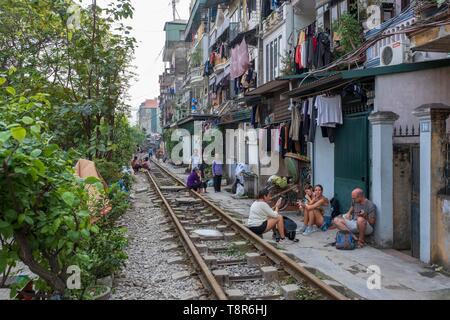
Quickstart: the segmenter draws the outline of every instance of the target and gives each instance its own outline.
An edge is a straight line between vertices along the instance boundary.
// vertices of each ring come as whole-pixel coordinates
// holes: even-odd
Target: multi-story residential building
[[[311,182],[324,185],[326,197],[338,199],[343,211],[350,206],[350,193],[353,188],[361,187],[377,206],[378,212],[374,241],[378,246],[406,250],[413,256],[427,262],[437,262],[449,266],[450,262],[445,253],[450,233],[443,231],[448,225],[443,219],[448,184],[446,178],[440,174],[448,165],[444,158],[428,156],[435,153],[430,148],[445,150],[448,142],[445,121],[449,113],[450,65],[448,39],[448,3],[438,7],[434,1],[381,1],[379,6],[374,9],[376,19],[367,21],[354,2],[350,1],[317,1],[316,30],[329,30],[331,58],[321,66],[316,65],[293,76],[278,78],[289,81],[291,88],[280,99],[303,103],[309,99],[335,99],[340,102],[332,110],[341,110],[343,121],[330,132],[326,126],[319,125],[315,135],[309,137],[307,153],[311,161]],[[365,30],[361,43],[342,53],[345,41],[358,39],[358,34],[340,34],[337,23],[343,21]]]
[[[224,151],[235,156],[227,160],[226,174],[233,182],[235,165],[239,162],[252,162],[250,170],[258,176],[258,187],[264,187],[268,177],[263,175],[259,156],[254,163],[251,154],[271,144],[269,155],[279,152],[279,175],[294,177],[299,185],[308,183],[323,184],[327,198],[338,200],[343,212],[351,205],[351,189],[362,188],[378,207],[374,243],[379,246],[411,251],[411,255],[427,262],[437,262],[450,266],[448,255],[450,239],[448,216],[450,185],[450,164],[446,151],[450,150],[445,119],[450,115],[450,93],[449,25],[448,2],[438,6],[436,1],[382,0],[375,2],[351,0],[232,0],[228,1],[192,0],[191,14],[183,37],[189,48],[189,65],[183,80],[181,106],[183,119],[177,124],[189,128],[194,120],[211,121],[222,130],[254,127],[267,132],[269,138],[253,142],[245,137],[226,137]],[[334,101],[329,106],[337,118],[332,123],[320,118],[322,101]]]
[[[161,133],[160,125],[159,120],[159,103],[157,99],[148,99],[140,105],[137,116],[138,120],[138,126],[142,129],[148,134],[155,133]]]
[[[187,51],[188,49],[184,40],[184,35],[187,23],[185,20],[176,20],[175,21],[167,22],[164,28],[166,34],[166,38],[163,56],[163,60],[165,64],[165,69],[159,79],[160,87],[160,97],[161,121],[162,127],[166,127],[172,124],[181,116],[179,112],[180,97],[184,76],[187,70],[186,61]]]

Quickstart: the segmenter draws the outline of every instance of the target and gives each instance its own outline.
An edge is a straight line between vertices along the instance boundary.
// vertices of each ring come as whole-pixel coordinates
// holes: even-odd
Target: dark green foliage
[[[110,185],[117,182],[121,179],[122,175],[121,173],[121,169],[119,165],[113,162],[110,162],[104,159],[96,159],[95,162],[97,169],[102,177],[108,185]]]
[[[5,276],[18,260],[22,260],[39,279],[35,283],[35,289],[46,294],[58,293],[66,296],[75,297],[66,289],[67,267],[74,265],[82,267],[83,289],[92,284],[96,277],[114,273],[123,265],[125,240],[124,231],[113,224],[128,208],[127,196],[114,184],[121,178],[121,166],[128,165],[136,145],[146,138],[141,130],[131,127],[128,119],[130,108],[125,101],[130,82],[134,75],[129,70],[136,42],[123,20],[132,16],[133,10],[129,0],[110,1],[106,8],[94,7],[78,7],[80,24],[68,22],[74,15],[73,6],[79,2],[68,0],[0,0],[0,230],[0,276]],[[73,167],[79,158],[95,159],[103,176],[112,187],[106,193],[99,181],[90,178],[83,181],[75,177]],[[97,188],[100,196],[108,199],[113,208],[110,215],[93,224],[106,204],[92,200],[86,189]],[[131,180],[126,176],[126,183],[130,186]]]
[[[337,53],[338,56],[344,55],[353,51],[360,47],[362,43],[362,27],[355,16],[348,12],[341,15],[338,21],[334,24],[333,28],[335,31],[341,38],[339,42],[340,46],[340,49]]]

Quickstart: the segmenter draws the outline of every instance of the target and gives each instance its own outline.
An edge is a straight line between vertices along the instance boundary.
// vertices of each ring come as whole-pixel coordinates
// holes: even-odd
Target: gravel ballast
[[[142,190],[149,185],[144,175],[140,174],[137,178],[132,190],[135,195],[133,205],[123,217],[119,220],[118,224],[127,228],[128,232],[129,245],[127,251],[129,258],[126,265],[121,274],[116,277],[112,300],[153,300],[182,299],[195,293],[200,297],[205,294],[200,280],[196,276],[184,277],[173,276],[186,272],[193,275],[194,271],[187,259],[185,263],[177,264],[168,264],[169,259],[180,256],[186,257],[182,246],[178,250],[164,251],[165,248],[177,243],[177,236],[174,241],[161,242],[161,239],[169,234],[159,223],[163,220],[168,220],[166,215],[160,207],[154,205],[148,192],[136,193],[136,190]]]

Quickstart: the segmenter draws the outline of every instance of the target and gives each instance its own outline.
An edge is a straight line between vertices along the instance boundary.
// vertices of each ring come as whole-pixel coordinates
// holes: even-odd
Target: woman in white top
[[[267,203],[272,200],[268,190],[264,189],[259,193],[258,200],[253,203],[250,209],[250,213],[248,223],[248,228],[256,234],[261,236],[265,233],[277,228],[280,235],[282,241],[285,239],[284,222],[283,216],[279,214],[279,208],[281,204],[281,198],[277,203],[274,211]]]

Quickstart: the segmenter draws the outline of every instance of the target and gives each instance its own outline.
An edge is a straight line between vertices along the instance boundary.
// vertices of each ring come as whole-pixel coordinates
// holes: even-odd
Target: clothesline
[[[304,95],[296,97],[295,99],[302,100],[300,99],[307,98],[317,96],[325,93],[336,89],[351,83],[356,81],[352,80],[349,80],[348,82],[342,83],[331,88],[325,89],[319,92],[315,92],[311,94]]]

